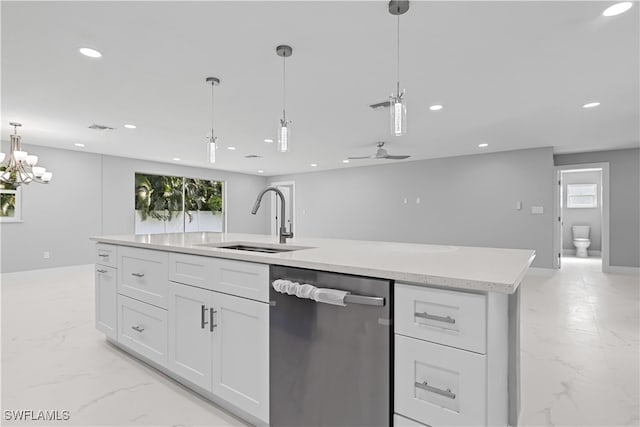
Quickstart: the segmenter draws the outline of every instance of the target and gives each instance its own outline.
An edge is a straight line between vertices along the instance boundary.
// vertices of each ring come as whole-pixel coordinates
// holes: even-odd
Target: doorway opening
[[[283,181],[281,182],[274,182],[270,183],[270,186],[278,188],[284,195],[286,212],[284,213],[287,230],[296,233],[293,229],[295,222],[295,181]],[[275,193],[271,192],[271,210],[270,231],[271,235],[278,235],[280,225],[281,207],[279,202]]]
[[[555,168],[556,180],[555,208],[556,220],[554,231],[554,252],[556,256],[556,268],[562,268],[563,264],[578,265],[588,265],[599,270],[607,271],[609,267],[609,167],[608,163],[566,165]]]

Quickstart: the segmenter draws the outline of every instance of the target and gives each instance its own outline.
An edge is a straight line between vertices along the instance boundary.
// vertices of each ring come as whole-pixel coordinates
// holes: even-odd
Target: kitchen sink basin
[[[234,242],[230,243],[217,243],[201,244],[197,246],[205,246],[223,249],[264,253],[277,253],[290,252],[305,249],[310,249],[310,247],[296,246],[281,244],[282,245],[275,244],[271,245],[267,244],[262,245],[258,245],[250,243],[240,242]]]

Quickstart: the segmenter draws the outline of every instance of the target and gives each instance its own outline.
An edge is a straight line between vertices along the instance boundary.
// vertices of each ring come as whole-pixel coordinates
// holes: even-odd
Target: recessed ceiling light
[[[437,105],[433,105],[428,108],[432,111],[437,111],[443,109],[443,106],[438,104]]]
[[[315,163],[311,163],[310,166],[312,167],[316,167],[319,166]]]
[[[342,160],[342,163],[346,163],[345,164],[350,162],[350,160],[349,159],[346,159]]]
[[[175,161],[179,161],[182,159],[178,157],[175,157],[171,160]]]
[[[608,17],[615,16],[623,13],[629,10],[632,6],[632,2],[628,1],[627,2],[623,2],[617,3],[611,6],[604,10],[602,14],[603,16]]]
[[[79,52],[84,55],[91,58],[98,58],[102,57],[102,54],[98,51],[94,49],[85,47],[79,49]]]
[[[256,172],[260,173],[264,173],[264,170],[259,170]]]
[[[78,143],[73,144],[77,147],[85,147],[85,144],[79,143]]]
[[[477,146],[480,148],[484,148],[488,147],[489,144],[487,143],[481,143]]]
[[[268,143],[272,143],[274,142],[273,139],[264,139],[264,142]]]
[[[232,146],[228,146],[227,149],[230,150],[236,150],[236,147]]]
[[[136,129],[136,125],[132,124],[124,124],[124,127],[128,129]]]
[[[600,105],[600,102],[591,102],[583,105],[582,108],[592,108],[596,107]]]

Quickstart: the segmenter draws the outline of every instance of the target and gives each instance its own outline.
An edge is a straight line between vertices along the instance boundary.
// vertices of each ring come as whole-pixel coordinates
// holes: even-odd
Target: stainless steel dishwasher
[[[270,272],[270,283],[279,278],[326,288],[345,290],[351,293],[345,300],[346,306],[331,305],[276,292],[270,285],[270,425],[274,427],[295,426],[392,426],[392,345],[393,329],[391,323],[393,316],[392,288],[390,281],[303,269],[272,266]]]

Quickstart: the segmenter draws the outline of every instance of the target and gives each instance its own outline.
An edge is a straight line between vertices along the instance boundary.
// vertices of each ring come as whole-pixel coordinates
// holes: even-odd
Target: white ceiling
[[[216,129],[222,145],[214,168],[253,173],[262,168],[266,175],[377,164],[388,161],[373,160],[341,162],[344,157],[373,154],[375,141],[386,140],[391,154],[413,154],[410,160],[553,145],[558,153],[639,146],[639,4],[623,15],[606,19],[600,13],[613,2],[580,1],[502,2],[412,2],[409,12],[401,18],[401,81],[408,94],[408,135],[398,137],[389,136],[388,111],[372,111],[367,105],[385,100],[395,86],[395,18],[388,13],[386,2],[2,2],[2,140],[8,140],[10,121],[21,121],[24,143],[75,149],[74,142],[87,145],[81,150],[167,162],[178,156],[183,164],[207,167],[205,137],[210,126],[210,87],[204,83],[205,76],[218,76],[222,82],[216,90]],[[275,138],[281,109],[282,59],[275,55],[276,44],[292,44],[295,53],[287,61],[287,114],[291,121],[292,153],[280,154],[263,139]],[[104,53],[101,59],[88,59],[77,52],[83,46],[93,47]],[[118,128],[110,133],[87,129],[92,122]],[[587,110],[580,107],[595,99],[602,106]],[[444,104],[444,110],[433,112],[427,108],[433,104]],[[136,123],[136,130],[123,129],[124,123]],[[263,155],[262,159],[244,159],[245,154]],[[476,146],[483,141],[491,144],[483,151]]]

